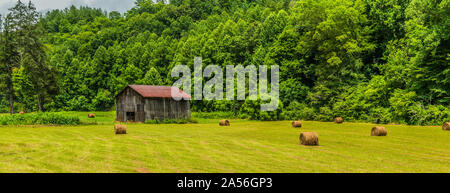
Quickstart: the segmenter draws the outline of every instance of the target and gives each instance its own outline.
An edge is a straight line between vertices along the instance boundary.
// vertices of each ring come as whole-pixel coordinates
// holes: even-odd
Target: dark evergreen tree
[[[0,79],[4,84],[5,89],[2,89],[8,97],[9,103],[9,110],[10,114],[14,114],[14,103],[15,101],[13,83],[13,69],[19,67],[19,58],[20,58],[18,50],[17,32],[15,31],[13,23],[13,16],[9,13],[5,18],[2,24],[3,27],[1,28],[0,33]]]

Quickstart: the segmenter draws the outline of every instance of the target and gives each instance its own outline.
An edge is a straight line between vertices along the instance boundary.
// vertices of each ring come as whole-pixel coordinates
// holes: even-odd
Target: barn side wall
[[[185,100],[179,101],[174,100],[171,98],[148,98],[146,99],[145,100],[145,119],[148,120],[152,120],[156,119],[160,120],[167,119],[185,119],[190,118],[190,105],[189,101],[183,101]]]

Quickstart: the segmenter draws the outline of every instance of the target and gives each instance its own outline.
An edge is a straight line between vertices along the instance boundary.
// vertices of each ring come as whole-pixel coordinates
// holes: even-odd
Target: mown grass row
[[[304,121],[302,128],[292,128],[290,121],[263,122],[231,119],[231,127],[222,127],[217,124],[217,120],[213,120],[209,123],[160,125],[134,124],[127,124],[127,135],[115,135],[112,124],[72,126],[38,127],[34,128],[10,126],[0,127],[0,156],[4,161],[0,161],[0,173],[40,173],[44,172],[79,173],[131,173],[135,172],[172,173],[195,173],[199,172],[212,173],[218,172],[223,173],[341,173],[446,173],[450,172],[450,132],[443,131],[440,126],[427,127],[398,125],[380,125],[388,128],[388,137],[371,137],[371,129],[375,124],[345,122],[341,125],[328,122],[318,122]],[[303,132],[315,132],[319,134],[320,146],[302,146],[299,142],[299,135]]]

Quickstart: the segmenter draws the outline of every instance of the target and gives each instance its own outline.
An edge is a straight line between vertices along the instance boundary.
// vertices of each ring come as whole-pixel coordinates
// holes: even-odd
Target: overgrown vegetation
[[[115,95],[128,84],[172,85],[174,81],[169,75],[173,65],[184,64],[192,67],[194,57],[202,56],[204,65],[279,65],[281,108],[276,112],[267,113],[259,111],[258,101],[193,101],[191,110],[203,112],[228,111],[240,117],[262,120],[298,119],[329,121],[335,116],[340,116],[347,120],[355,120],[386,123],[390,122],[427,125],[441,124],[445,121],[450,121],[450,57],[449,50],[450,22],[450,4],[448,0],[386,0],[258,0],[254,1],[238,0],[192,0],[188,1],[172,0],[167,4],[150,0],[138,0],[134,8],[123,15],[117,12],[107,13],[99,9],[71,7],[63,10],[53,10],[44,15],[37,24],[36,30],[42,29],[46,32],[41,38],[46,55],[31,55],[30,60],[17,61],[13,56],[18,53],[31,53],[37,45],[27,46],[16,43],[24,37],[16,34],[1,33],[0,60],[2,80],[0,84],[2,94],[0,100],[0,111],[7,112],[13,99],[16,112],[24,109],[28,111],[45,110],[59,111],[63,110],[76,111],[109,110],[113,107]],[[5,30],[11,22],[3,22]],[[43,69],[55,69],[57,76],[53,76],[53,71]]]
[[[201,119],[230,119],[239,118],[235,113],[231,112],[192,112],[191,115],[193,117]]]
[[[29,114],[24,114],[4,115],[0,116],[0,125],[77,125],[81,124],[80,118],[78,116],[70,115],[62,113],[31,113]]]

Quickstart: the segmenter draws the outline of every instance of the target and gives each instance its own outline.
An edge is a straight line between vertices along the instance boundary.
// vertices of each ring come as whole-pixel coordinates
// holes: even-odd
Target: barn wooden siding
[[[148,98],[146,99],[145,100],[145,105],[144,109],[145,113],[145,119],[148,120],[152,120],[156,119],[160,120],[167,119],[185,119],[190,118],[190,108],[189,101],[181,100],[182,101],[177,101],[171,98]]]
[[[116,97],[116,121],[124,122],[128,121],[127,118],[127,112],[131,112],[135,113],[135,122],[144,122],[147,120],[152,120],[159,119],[157,120],[172,119],[186,119],[190,118],[190,102],[185,100],[177,101],[171,98],[145,98],[135,91],[128,86],[125,90]]]

